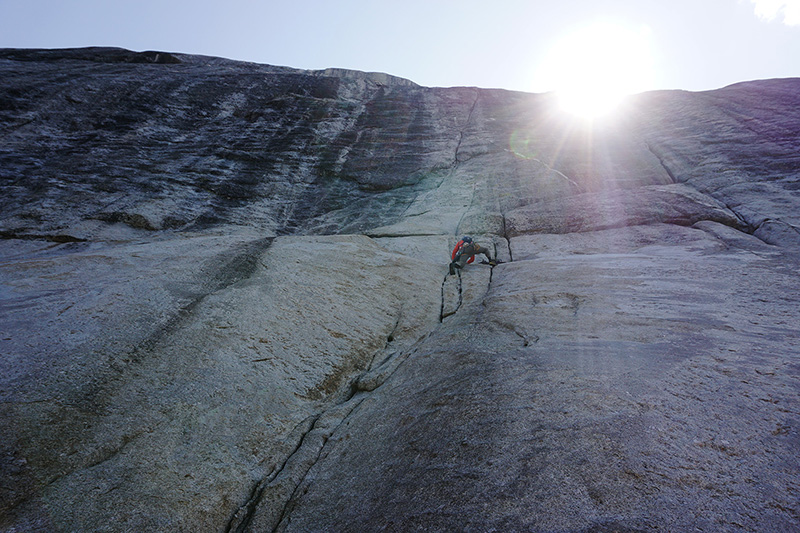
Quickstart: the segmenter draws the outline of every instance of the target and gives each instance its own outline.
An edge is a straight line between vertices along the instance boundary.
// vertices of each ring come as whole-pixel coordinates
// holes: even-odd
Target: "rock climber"
[[[496,266],[496,261],[490,257],[489,250],[475,242],[468,236],[464,236],[455,246],[452,252],[451,257],[452,261],[449,266],[450,275],[455,275],[455,269],[462,269],[465,265],[473,262],[476,254],[482,254],[487,258],[488,262],[491,266]]]

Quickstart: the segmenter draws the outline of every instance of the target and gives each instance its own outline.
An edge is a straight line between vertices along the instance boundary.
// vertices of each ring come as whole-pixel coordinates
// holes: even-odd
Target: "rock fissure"
[[[664,160],[663,156],[656,152],[651,146],[648,142],[644,142],[646,148],[658,161],[661,167],[666,173],[670,179],[673,184],[680,183],[676,176],[666,163]]]
[[[463,303],[463,283],[462,274],[460,269],[456,269],[458,297],[456,306],[455,307],[453,313],[454,314],[460,309]]]
[[[87,242],[87,239],[65,234],[38,234],[20,233],[5,231],[0,231],[0,239],[11,240],[39,240],[57,243],[78,243]]]
[[[586,192],[585,188],[565,174],[559,170],[545,163],[541,160],[537,158],[522,156],[526,159],[537,162],[549,171],[555,174],[569,183],[574,187],[578,193]]]
[[[308,446],[314,448],[306,452],[310,457],[305,461],[296,477],[294,488],[285,503],[281,508],[273,527],[260,525],[259,529],[270,529],[275,533],[283,531],[300,496],[299,492],[303,485],[308,474],[324,454],[324,450],[330,439],[348,418],[359,406],[364,398],[360,397],[351,399],[333,410],[329,410],[318,418],[312,429],[307,435],[314,437],[314,442],[310,442]],[[317,424],[322,421],[326,422],[324,427],[317,428]],[[305,445],[306,440],[305,435],[300,447]],[[318,435],[314,435],[314,431],[318,431]],[[345,412],[337,412],[343,409]],[[329,421],[326,417],[330,417]]]
[[[439,316],[439,322],[441,323],[445,317],[444,312],[445,314],[445,305],[446,301],[445,290],[445,286],[448,280],[448,276],[446,274],[441,284],[441,300]]]
[[[297,492],[302,484],[305,477],[313,466],[318,461],[327,440],[327,437],[322,437],[322,442],[313,460],[301,475],[299,480],[295,484],[294,489],[284,505],[280,510],[275,525],[270,529],[274,533],[281,531],[281,526],[288,518],[294,505]]]
[[[304,428],[294,451],[289,454],[279,468],[274,468],[266,478],[254,486],[250,499],[235,512],[228,525],[226,533],[243,533],[268,530],[275,532],[283,531],[290,520],[292,511],[302,496],[300,492],[309,473],[324,455],[324,450],[330,439],[358,408],[366,397],[364,392],[359,392],[343,402],[305,420],[301,425]],[[406,358],[402,358],[393,366],[390,376]],[[263,500],[270,494],[269,503]]]
[[[400,366],[411,354],[417,350],[416,346],[431,334],[429,333],[420,339],[411,347],[405,350],[390,352],[377,367],[365,372],[355,380],[352,388],[353,392],[353,396],[359,392],[369,392],[373,391],[382,385]]]
[[[385,344],[383,348],[374,352],[369,365],[366,371],[367,372],[371,371],[375,365],[375,361],[379,354],[384,353],[388,350],[395,340],[395,335],[397,332],[401,322],[403,318],[402,310],[399,310],[397,318],[391,332],[387,336]],[[385,359],[379,363],[379,366],[385,362]]]
[[[498,254],[497,243],[493,241],[493,257],[495,261],[495,265],[490,265],[489,272],[489,278],[487,286],[487,295],[491,289],[494,273],[497,263],[499,259]]]
[[[433,332],[429,332],[420,338],[411,346],[404,351],[391,353],[376,369],[366,372],[356,380],[352,395],[341,404],[330,409],[316,418],[311,429],[304,436],[295,453],[299,452],[304,444],[306,435],[311,434],[326,416],[332,421],[325,424],[325,428],[330,428],[321,433],[321,442],[317,442],[318,448],[315,452],[313,461],[308,461],[302,476],[296,484],[294,490],[281,509],[279,517],[275,522],[272,531],[276,533],[284,530],[290,521],[291,513],[302,496],[300,492],[308,474],[324,455],[325,447],[331,438],[354,414],[358,408],[370,393],[385,383],[408,359]],[[242,532],[249,531],[249,520]]]
[[[502,237],[505,241],[509,259],[509,262],[514,262],[513,255],[511,244],[511,240],[508,234],[506,224],[507,224],[506,215],[502,213]],[[495,247],[495,252],[497,252],[496,245]],[[497,259],[497,255],[495,255],[495,259]]]
[[[293,458],[299,453],[306,439],[312,430],[314,425],[319,419],[321,415],[317,414],[308,417],[295,427],[289,435],[300,432],[296,446],[286,457],[280,466],[273,467],[270,474],[254,485],[249,500],[239,507],[230,520],[226,529],[226,533],[246,533],[255,514],[256,509],[269,485],[289,467]]]
[[[442,234],[437,232],[423,233],[407,233],[387,232],[372,230],[368,230],[365,234],[372,238],[396,238],[419,237],[432,237],[439,236]]]
[[[752,223],[745,218],[742,214],[738,212],[736,208],[731,206],[728,202],[721,202],[729,211],[735,215],[737,219],[741,222],[741,226],[737,228],[735,227],[733,228],[751,235],[754,235],[756,228],[753,227]]]
[[[444,319],[456,314],[463,302],[463,292],[461,270],[456,268],[456,275],[446,275],[442,283],[442,304],[440,312],[439,320],[440,324]],[[456,292],[456,295],[448,295],[446,289],[451,279],[454,280]],[[455,303],[451,303],[450,297],[455,297]],[[447,308],[449,303],[453,308]]]
[[[225,529],[225,533],[238,533],[246,530],[256,506],[266,485],[278,475],[279,471],[278,466],[273,466],[269,473],[261,480],[253,485],[252,489],[247,502],[238,508],[229,521]]]
[[[453,159],[452,167],[455,168],[461,161],[459,158],[459,151],[461,147],[465,133],[466,128],[468,127],[471,122],[473,114],[477,105],[480,93],[476,90],[475,96],[470,107],[466,120],[464,124],[461,128],[459,132],[459,136]]]

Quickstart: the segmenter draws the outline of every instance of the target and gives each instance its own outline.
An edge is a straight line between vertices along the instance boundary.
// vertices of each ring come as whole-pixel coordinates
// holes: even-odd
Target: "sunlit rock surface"
[[[586,125],[556,113],[551,96],[469,88],[427,88],[384,74],[341,70],[307,71],[161,52],[82,50],[0,50],[0,524],[5,531],[784,531],[800,530],[800,274],[800,79],[751,81],[707,93],[671,91],[639,94],[609,122]],[[471,234],[504,262],[494,268],[476,261],[457,276],[448,276],[449,250],[462,234]]]

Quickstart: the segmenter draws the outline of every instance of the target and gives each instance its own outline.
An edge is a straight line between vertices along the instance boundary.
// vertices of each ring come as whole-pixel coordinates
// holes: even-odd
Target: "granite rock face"
[[[309,71],[178,54],[94,48],[70,50],[0,50],[0,531],[787,531],[800,529],[800,252],[800,79],[763,80],[703,93],[668,91],[636,95],[612,122],[585,124],[558,114],[551,96],[472,88],[426,88],[393,76],[336,69]],[[477,262],[448,276],[449,249],[468,233],[504,262],[494,267]]]

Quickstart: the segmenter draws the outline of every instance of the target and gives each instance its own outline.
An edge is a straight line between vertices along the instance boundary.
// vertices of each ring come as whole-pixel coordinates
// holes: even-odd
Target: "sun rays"
[[[598,21],[579,27],[559,40],[551,49],[539,72],[539,84],[555,91],[562,109],[576,116],[588,119],[601,117],[612,112],[627,95],[646,90],[652,84],[654,70],[650,32],[645,26],[635,27],[612,21]]]

